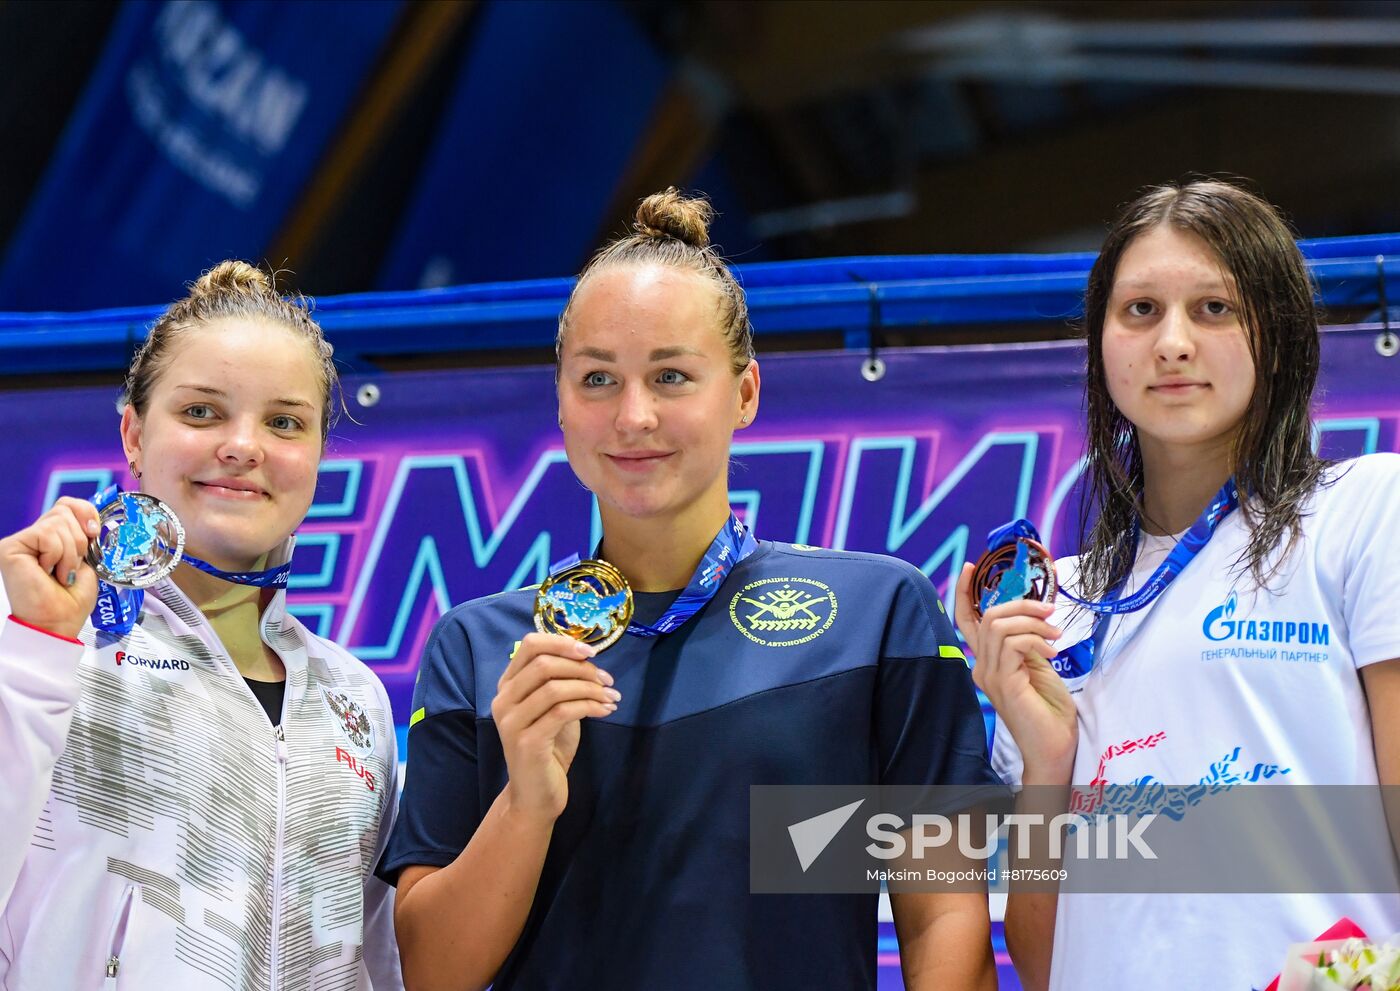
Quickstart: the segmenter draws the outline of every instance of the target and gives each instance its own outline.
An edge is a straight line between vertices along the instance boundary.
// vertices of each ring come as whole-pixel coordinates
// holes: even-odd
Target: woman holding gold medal
[[[337,391],[331,351],[305,305],[279,296],[268,276],[246,263],[229,261],[212,268],[158,319],[128,371],[120,437],[140,493],[103,493],[100,506],[66,497],[31,525],[0,542],[0,695],[0,741],[7,765],[0,806],[8,837],[0,846],[0,986],[17,991],[100,988],[125,991],[336,987],[363,991],[402,988],[392,927],[392,891],[369,872],[386,838],[396,796],[395,734],[384,689],[372,672],[344,650],[312,634],[285,607],[292,536],[312,501]]]
[[[709,205],[669,191],[642,201],[634,233],[602,249],[585,269],[559,322],[558,414],[571,467],[598,500],[604,535],[596,555],[617,568],[634,590],[631,622],[619,615],[620,589],[600,565],[585,563],[534,590],[510,591],[459,606],[441,620],[427,646],[415,695],[404,797],[381,875],[398,883],[397,926],[407,982],[417,989],[619,989],[874,988],[876,895],[749,895],[748,806],[750,784],[979,784],[995,780],[987,763],[983,727],[965,663],[930,585],[918,570],[894,559],[758,541],[731,513],[726,480],[732,434],[754,422],[761,386],[742,289],[708,242]],[[994,987],[985,894],[901,894],[893,900],[909,988]],[[543,625],[592,637],[610,628],[619,638],[604,651],[559,633],[531,632],[537,614]]]
[[[1122,211],[1090,274],[1084,305],[1088,350],[1085,548],[1078,557],[1058,562],[1059,584],[1025,521],[991,535],[1007,568],[1000,576],[966,567],[958,588],[957,620],[976,658],[974,676],[999,712],[992,762],[1009,782],[1051,792],[1075,784],[1073,812],[1115,812],[1095,803],[1114,786],[1208,786],[1400,784],[1400,616],[1393,603],[1394,567],[1400,556],[1400,456],[1387,452],[1331,466],[1314,455],[1311,403],[1321,353],[1312,285],[1291,231],[1268,202],[1218,180],[1151,188]],[[1027,988],[1263,988],[1279,970],[1290,944],[1309,941],[1347,916],[1380,939],[1400,930],[1400,898],[1392,894],[1057,894],[1013,889],[1005,916],[1008,945]],[[1379,861],[1362,869],[1379,877],[1387,865]],[[1259,840],[1277,824],[1258,824]],[[1186,807],[1183,825],[1201,811]]]

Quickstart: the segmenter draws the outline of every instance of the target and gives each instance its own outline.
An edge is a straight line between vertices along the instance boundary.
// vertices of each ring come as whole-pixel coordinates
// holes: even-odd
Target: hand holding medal
[[[507,761],[512,808],[523,814],[551,821],[564,811],[568,795],[567,773],[578,750],[583,718],[604,718],[616,712],[621,697],[610,674],[593,662],[598,652],[617,641],[627,630],[633,611],[632,590],[618,569],[603,560],[579,560],[576,556],[555,566],[538,589],[533,604],[533,622],[537,632],[526,635],[515,645],[490,707]]]
[[[33,525],[0,542],[0,569],[14,615],[22,621],[65,637],[76,637],[89,613],[97,629],[128,631],[140,607],[140,591],[167,577],[182,558],[185,538],[183,526],[165,503],[144,493],[121,493],[114,485],[89,502],[64,497]]]
[[[125,635],[131,630],[141,610],[145,589],[168,577],[184,556],[185,542],[184,528],[170,507],[158,498],[142,492],[123,492],[116,484],[99,491],[91,500],[99,514],[99,530],[87,548],[86,560],[99,579],[98,595],[91,619],[96,630]]]
[[[1054,665],[1059,652],[1055,644],[1064,632],[1050,623],[1058,588],[1055,562],[1028,520],[1016,520],[989,533],[988,550],[975,565],[965,563],[956,588],[955,613],[958,627],[973,656],[973,681],[1003,714],[1006,710],[1004,693],[1020,695],[1030,686],[1031,694],[1047,698],[1055,709],[1074,709],[1068,702]]]
[[[1058,590],[1054,562],[1028,521],[1018,521],[993,531],[988,537],[988,550],[975,566],[966,563],[957,587],[956,614],[958,626],[974,658],[971,680],[987,697],[1022,750],[1026,783],[1064,783],[1070,778],[1077,746],[1078,729],[1075,703],[1054,665],[1063,631],[1049,622]]]
[[[599,558],[581,560],[577,553],[553,565],[533,600],[533,622],[537,631],[522,638],[501,677],[491,709],[506,757],[513,807],[548,818],[559,816],[568,800],[567,774],[580,742],[580,723],[586,718],[605,718],[616,712],[623,695],[615,689],[613,676],[595,664],[597,653],[615,643],[625,634],[643,641],[660,637],[681,628],[713,599],[731,569],[757,550],[757,542],[742,522],[732,515],[719,530],[696,567],[688,585],[657,620],[649,624],[634,620],[634,597],[630,585],[617,567]]]

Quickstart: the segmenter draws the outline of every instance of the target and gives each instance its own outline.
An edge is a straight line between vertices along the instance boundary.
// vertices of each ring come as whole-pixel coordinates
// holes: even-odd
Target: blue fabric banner
[[[401,0],[216,3],[212,0],[128,1],[117,18],[104,53],[0,267],[0,309],[70,309],[172,300],[194,271],[227,257],[260,258],[325,150],[392,28]]]
[[[887,375],[873,384],[859,376],[861,356],[841,352],[764,356],[761,416],[735,438],[730,492],[734,511],[761,538],[894,554],[924,570],[945,593],[965,560],[977,560],[985,533],[1015,517],[1030,518],[1056,556],[1076,550],[1073,489],[1080,469],[1084,351],[1075,341],[1007,346],[886,350]],[[456,602],[540,581],[559,557],[597,544],[597,510],[568,467],[558,430],[552,366],[389,373],[374,377],[381,399],[338,427],[327,451],[314,504],[300,530],[288,588],[291,607],[314,631],[335,638],[375,668],[387,685],[399,724],[406,724],[420,652],[435,619]],[[113,481],[132,487],[121,453],[111,387],[0,393],[0,462],[11,470],[11,484],[0,489],[0,535],[26,524],[62,494],[84,498]],[[1320,445],[1330,458],[1400,449],[1400,399],[1394,386],[1395,359],[1377,355],[1374,329],[1324,332]],[[345,390],[352,397],[363,380],[351,380]]]
[[[379,282],[386,289],[432,288],[457,283],[555,276],[576,271],[596,244],[605,213],[669,75],[669,67],[620,4],[606,0],[489,0],[481,6],[457,86]]]

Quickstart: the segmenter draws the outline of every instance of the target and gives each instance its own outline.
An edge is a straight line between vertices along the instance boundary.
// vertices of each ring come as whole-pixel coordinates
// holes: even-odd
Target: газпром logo
[[[1232,591],[1225,601],[1206,615],[1202,625],[1203,634],[1211,641],[1240,640],[1289,644],[1328,646],[1330,639],[1330,624],[1293,620],[1255,620],[1246,618],[1234,619],[1238,604],[1236,594]]]

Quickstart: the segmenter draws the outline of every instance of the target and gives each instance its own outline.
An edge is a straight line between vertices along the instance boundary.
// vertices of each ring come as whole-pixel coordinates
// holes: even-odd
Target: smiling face
[[[561,424],[570,465],[584,485],[597,496],[606,529],[609,520],[696,519],[699,528],[728,513],[727,467],[733,431],[751,420],[757,409],[759,382],[757,362],[735,376],[730,351],[717,323],[715,290],[700,276],[660,265],[642,264],[606,268],[590,274],[575,296],[561,347],[558,393]]]
[[[247,570],[284,540],[303,519],[313,497],[322,447],[321,426],[324,401],[318,361],[308,342],[281,325],[265,321],[230,318],[212,321],[183,331],[171,342],[169,357],[156,378],[142,415],[128,405],[123,415],[122,434],[126,455],[141,470],[141,490],[166,501],[184,524],[190,553],[226,570]]]
[[[1234,280],[1224,271],[1218,257],[1199,236],[1161,224],[1132,240],[1120,257],[1106,310],[1102,335],[1103,362],[1109,393],[1115,405],[1136,428],[1145,459],[1167,452],[1221,449],[1233,440],[1254,392],[1255,374],[1248,330],[1241,319]]]

